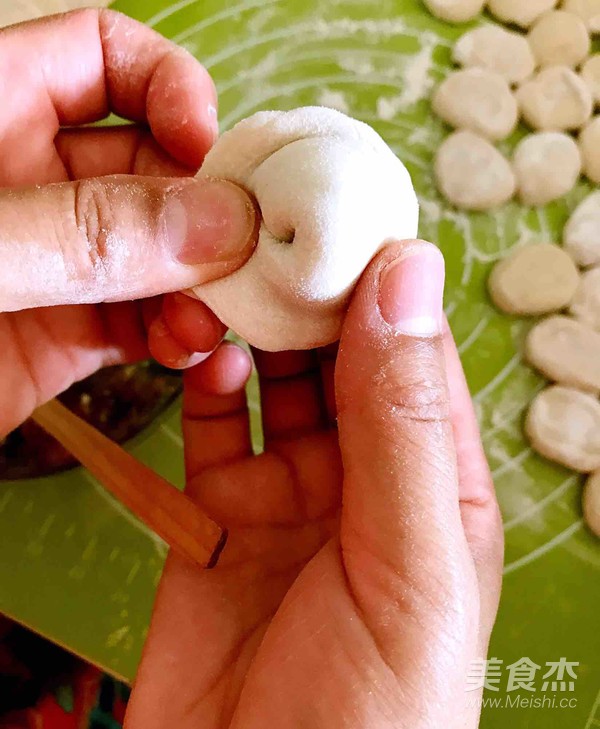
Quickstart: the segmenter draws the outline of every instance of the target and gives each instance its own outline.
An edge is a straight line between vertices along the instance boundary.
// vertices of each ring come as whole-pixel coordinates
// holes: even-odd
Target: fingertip
[[[250,355],[238,345],[232,342],[223,342],[211,356],[186,374],[186,381],[195,389],[206,394],[223,396],[237,393],[244,388],[252,372],[252,361]]]
[[[162,316],[173,337],[187,352],[199,352],[210,353],[219,345],[227,330],[225,326],[203,302],[181,293],[165,295],[162,310]]]
[[[180,344],[173,335],[161,314],[150,325],[148,329],[148,347],[151,354],[155,359],[166,367],[173,369],[186,369],[195,366],[210,356],[210,352],[204,353],[190,351]]]
[[[205,156],[214,143],[218,135],[217,106],[217,96],[214,84],[208,72],[193,56],[182,49],[176,49],[164,57],[155,70],[148,89],[146,107],[147,118],[155,138],[172,156],[187,167],[196,169],[200,167]]]

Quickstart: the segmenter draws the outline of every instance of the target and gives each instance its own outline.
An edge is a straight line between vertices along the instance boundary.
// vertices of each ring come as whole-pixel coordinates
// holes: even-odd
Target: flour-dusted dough
[[[424,4],[433,15],[442,20],[452,23],[460,23],[468,21],[474,18],[481,13],[485,4],[485,0],[424,0]]]
[[[465,33],[456,43],[453,50],[453,60],[459,65],[466,67],[480,67],[499,74],[510,84],[521,83],[534,73],[535,65],[535,60],[530,46],[526,38],[518,33],[512,32],[498,25],[491,24],[476,28]]]
[[[544,390],[533,400],[526,418],[525,429],[532,446],[538,453],[551,460],[574,470],[586,473],[600,469],[600,401],[592,395],[570,388],[559,386],[553,386]]]
[[[575,210],[566,225],[563,236],[563,243],[565,248],[578,264],[583,267],[595,266],[600,265],[600,190],[586,197]]]
[[[579,284],[571,302],[570,309],[570,313],[585,324],[597,330],[600,330],[600,268],[595,268],[588,271],[584,272],[580,279]]]
[[[582,157],[584,173],[591,182],[600,185],[600,116],[597,116],[589,122],[580,133],[579,142]],[[598,234],[600,237],[600,230]]]
[[[547,11],[553,9],[558,4],[558,0],[489,0],[488,7],[491,13],[498,19],[507,23],[513,23],[521,27],[526,28],[530,26],[537,18]]]
[[[452,73],[442,82],[433,95],[432,106],[434,112],[450,125],[458,129],[467,129],[477,133],[493,141],[503,140],[513,132],[518,122],[518,104],[508,84],[502,76],[486,69],[470,68]]]
[[[460,208],[468,210],[488,210],[499,206],[511,199],[515,191],[515,179],[511,166],[504,156],[487,140],[469,131],[459,131],[450,135],[438,149],[435,162],[435,175],[439,189],[449,202]]]
[[[193,293],[207,304],[226,325],[254,346],[264,350],[307,349],[337,340],[349,296],[369,261],[391,239],[414,239],[418,226],[418,202],[407,170],[373,129],[334,110],[318,107],[306,107],[287,112],[261,112],[243,121],[221,137],[206,158],[198,176],[225,178],[242,185],[255,195],[263,216],[257,248],[247,263],[231,275],[195,288]]]
[[[489,279],[488,286],[491,298],[498,308],[510,314],[529,315],[537,315],[559,311],[569,305],[577,289],[579,281],[579,272],[572,260],[562,248],[550,243],[540,243],[520,247],[513,250],[510,255],[495,266]]]
[[[596,536],[600,537],[600,472],[596,472],[589,477],[584,487],[582,504],[583,506],[583,512],[586,523],[589,528]]]
[[[590,90],[594,101],[596,105],[600,105],[600,53],[596,53],[589,57],[583,65],[581,69],[581,75]]]
[[[563,65],[574,67],[580,64],[589,54],[591,42],[586,25],[578,15],[561,10],[557,10],[546,13],[539,18],[531,28],[528,35],[530,44],[537,62],[540,66],[555,65]]]
[[[542,206],[565,195],[573,189],[579,179],[582,168],[582,160],[578,145],[571,136],[558,132],[540,132],[524,138],[514,151],[513,164],[520,196],[524,204],[534,206]]]
[[[580,76],[567,66],[550,66],[542,70],[518,89],[517,96],[525,121],[536,130],[562,131],[578,129],[587,123],[591,116],[593,108],[593,99],[587,84]]]
[[[583,19],[591,33],[600,33],[600,0],[564,0],[562,8],[569,12],[576,14]]]
[[[578,320],[565,316],[552,316],[536,325],[530,332],[526,341],[525,353],[528,361],[532,365],[549,379],[564,385],[595,393],[600,392],[600,333]]]

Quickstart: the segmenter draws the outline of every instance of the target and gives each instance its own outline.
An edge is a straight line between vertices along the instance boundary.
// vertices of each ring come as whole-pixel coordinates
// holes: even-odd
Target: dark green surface
[[[486,709],[482,724],[485,729],[505,727],[600,727],[600,543],[587,534],[581,522],[579,479],[531,454],[521,434],[522,409],[542,382],[521,364],[519,352],[527,324],[500,316],[486,300],[485,280],[491,264],[517,241],[559,239],[565,218],[586,191],[584,184],[565,201],[536,213],[512,203],[494,215],[464,215],[446,208],[435,191],[431,175],[433,151],[446,132],[431,115],[426,97],[430,85],[450,67],[450,43],[461,31],[434,21],[417,0],[354,0],[298,3],[293,0],[247,0],[240,3],[184,0],[169,6],[162,0],[123,0],[114,6],[150,24],[188,48],[209,67],[220,91],[220,113],[224,129],[256,110],[322,103],[336,106],[374,125],[409,166],[422,201],[422,236],[438,242],[446,255],[448,267],[447,308],[475,398],[504,516],[507,545],[504,595],[491,653],[509,664],[526,655],[539,665],[564,657],[581,663],[573,695],[578,706],[568,709]],[[123,676],[133,676],[164,551],[79,471],[61,478],[0,487],[0,528],[3,550],[0,560],[0,608]],[[135,446],[135,452],[170,479],[181,484],[181,459],[176,412]]]

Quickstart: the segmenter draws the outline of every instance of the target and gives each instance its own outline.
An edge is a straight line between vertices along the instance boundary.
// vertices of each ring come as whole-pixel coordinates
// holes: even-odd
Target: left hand
[[[203,304],[178,294],[161,297],[157,295],[223,276],[243,264],[253,249],[257,216],[246,192],[226,181],[203,182],[191,179],[217,135],[216,92],[208,73],[192,56],[143,25],[112,11],[87,9],[13,26],[0,31],[1,98],[0,113],[0,313],[0,438],[22,422],[38,406],[101,367],[146,358],[150,351],[165,364],[181,368],[207,357],[223,337],[226,329]],[[111,111],[138,124],[111,128],[92,128],[81,126],[106,116]]]

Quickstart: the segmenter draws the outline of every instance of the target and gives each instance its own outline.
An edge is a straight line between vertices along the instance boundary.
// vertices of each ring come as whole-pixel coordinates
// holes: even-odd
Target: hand
[[[0,438],[24,420],[33,409],[102,366],[148,357],[148,328],[152,352],[166,364],[183,367],[205,357],[215,348],[226,330],[205,306],[182,295],[165,296],[164,305],[156,295],[222,276],[243,264],[253,249],[257,216],[247,193],[225,181],[200,182],[191,178],[217,134],[215,89],[206,71],[191,56],[141,24],[112,11],[83,10],[0,30],[0,63],[3,70],[0,127],[0,313]],[[76,127],[107,116],[110,111],[139,124],[112,128]]]
[[[375,260],[359,284],[346,319],[336,363],[333,352],[255,353],[261,384],[265,454],[253,457],[243,385],[250,371],[249,357],[233,344],[223,344],[211,358],[186,374],[183,422],[188,493],[216,520],[230,529],[229,541],[215,570],[205,571],[174,555],[168,557],[125,725],[128,729],[295,728],[475,728],[479,720],[478,695],[465,692],[469,661],[485,656],[500,594],[503,539],[500,517],[468,390],[454,343],[442,315],[443,260],[433,245],[414,242],[390,247]]]

